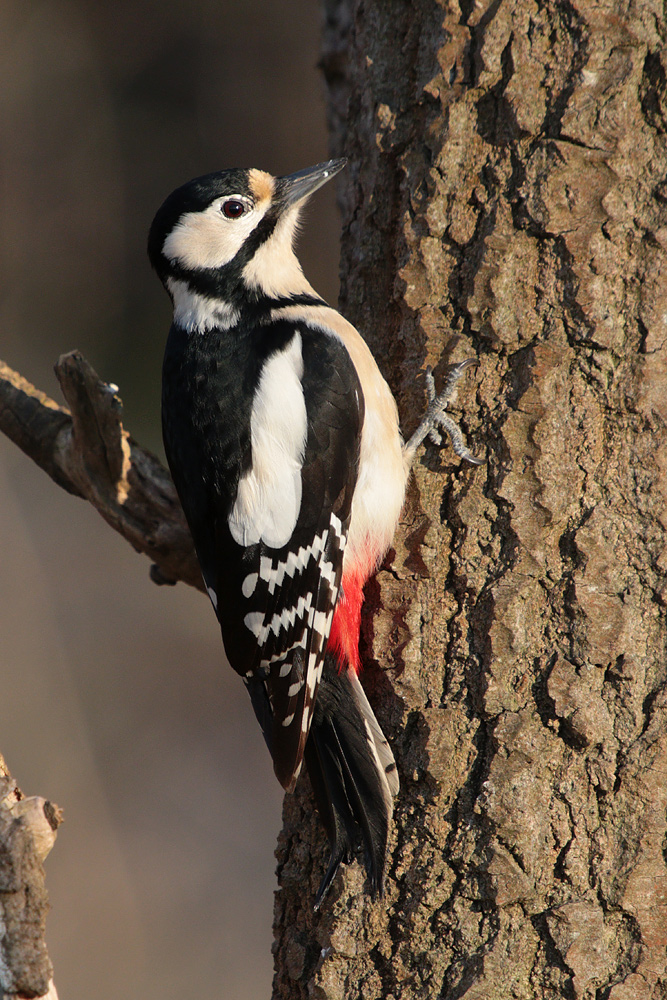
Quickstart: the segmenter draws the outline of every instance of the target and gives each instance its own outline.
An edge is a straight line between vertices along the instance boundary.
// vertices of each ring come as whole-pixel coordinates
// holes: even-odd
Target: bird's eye
[[[247,209],[247,206],[244,202],[237,199],[229,199],[222,203],[221,209],[225,217],[229,219],[236,219],[243,215]]]

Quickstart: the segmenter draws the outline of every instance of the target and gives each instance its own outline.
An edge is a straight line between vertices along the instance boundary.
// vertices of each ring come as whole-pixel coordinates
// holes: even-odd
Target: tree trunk
[[[402,785],[396,808],[384,900],[367,897],[363,869],[356,863],[342,871],[318,914],[310,909],[327,853],[307,780],[285,802],[285,825],[278,848],[280,889],[276,903],[276,1000],[581,998],[587,1000],[656,1000],[667,996],[667,791],[665,608],[667,604],[667,289],[662,249],[667,242],[666,31],[660,4],[462,2],[444,7],[431,0],[326,0],[325,66],[334,154],[351,158],[344,195],[342,311],[364,332],[397,396],[405,432],[412,432],[425,405],[421,371],[429,363],[442,381],[449,363],[476,356],[480,367],[460,385],[458,413],[470,445],[487,463],[475,469],[428,443],[416,466],[395,551],[368,589],[362,644],[366,686],[396,753]],[[72,416],[3,367],[0,371],[0,427],[65,488],[92,501],[112,526],[157,562],[155,582],[200,581],[180,511],[164,469],[129,438],[120,421],[120,402],[76,354],[58,366]],[[58,816],[21,798],[0,766],[6,785],[0,847],[6,869],[0,987],[32,996],[47,986],[50,969],[42,941],[44,903],[33,813],[53,831]],[[39,943],[36,973],[24,956]],[[15,970],[40,979],[26,985]]]
[[[481,364],[459,389],[459,414],[469,443],[487,462],[475,469],[428,443],[416,467],[395,551],[367,592],[363,649],[366,687],[396,753],[402,786],[397,802],[385,898],[373,903],[365,893],[363,869],[355,863],[341,874],[320,913],[310,908],[327,852],[306,781],[285,802],[285,826],[279,846],[274,998],[581,998],[643,1000],[667,996],[667,875],[665,864],[667,742],[665,628],[667,549],[667,290],[663,249],[667,243],[666,32],[661,3],[568,3],[327,0],[324,56],[334,153],[350,157],[344,196],[342,310],[365,335],[397,397],[405,433],[412,433],[426,401],[420,371],[430,363],[441,381],[448,363],[476,356]]]

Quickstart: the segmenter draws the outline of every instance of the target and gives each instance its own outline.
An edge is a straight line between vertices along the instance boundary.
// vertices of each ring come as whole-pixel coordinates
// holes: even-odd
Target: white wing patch
[[[286,348],[270,357],[263,367],[251,414],[252,469],[240,479],[236,500],[229,519],[229,526],[232,537],[239,545],[246,546],[262,541],[271,548],[280,548],[288,542],[295,528],[301,504],[301,473],[307,437],[307,417],[302,385],[303,365],[301,334],[296,332]]]
[[[289,305],[271,311],[271,321],[288,320],[338,339],[351,357],[360,380],[365,404],[365,416],[362,430],[359,475],[354,492],[345,566],[358,565],[372,573],[391,543],[403,504],[409,468],[405,463],[395,401],[366,343],[353,326],[334,309],[320,306]]]

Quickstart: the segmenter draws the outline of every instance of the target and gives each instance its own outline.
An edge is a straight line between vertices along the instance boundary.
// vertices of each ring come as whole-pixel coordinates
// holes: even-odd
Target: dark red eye
[[[235,199],[226,200],[222,205],[222,211],[226,218],[231,219],[237,219],[245,212],[246,206],[242,201]]]

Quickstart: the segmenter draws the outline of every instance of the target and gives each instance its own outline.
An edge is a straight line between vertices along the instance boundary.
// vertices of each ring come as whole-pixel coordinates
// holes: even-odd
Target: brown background
[[[148,580],[148,566],[86,504],[67,496],[4,438],[0,440],[0,673],[5,697],[0,707],[0,747],[24,792],[49,796],[65,809],[66,822],[46,866],[52,906],[47,936],[62,998],[170,998],[205,995],[251,1000],[269,993],[275,837],[279,829],[281,795],[242,686],[224,664],[213,615],[204,599],[183,587],[157,589]],[[169,320],[168,301],[148,266],[144,242],[153,213],[172,188],[198,173],[233,165],[254,165],[282,174],[328,157],[318,59],[319,11],[315,3],[260,0],[215,3],[138,2],[103,5],[92,1],[63,4],[8,2],[0,10],[0,267],[0,357],[58,399],[52,366],[60,353],[78,347],[105,379],[119,383],[130,433],[161,454],[159,431],[159,368]],[[338,250],[334,192],[324,190],[311,209],[301,244],[301,256],[314,286],[335,303]]]

